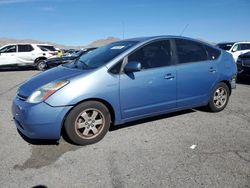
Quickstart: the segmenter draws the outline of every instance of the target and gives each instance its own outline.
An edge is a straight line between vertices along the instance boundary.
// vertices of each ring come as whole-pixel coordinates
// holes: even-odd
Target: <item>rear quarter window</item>
[[[215,60],[220,56],[221,52],[221,51],[217,49],[207,45],[204,45],[204,47],[206,51],[208,60]]]

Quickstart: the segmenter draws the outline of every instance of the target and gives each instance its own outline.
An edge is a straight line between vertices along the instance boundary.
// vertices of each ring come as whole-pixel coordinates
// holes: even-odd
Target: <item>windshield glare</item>
[[[139,43],[136,41],[122,41],[118,42],[115,42],[102,47],[98,48],[94,50],[90,53],[87,53],[83,55],[78,59],[72,63],[63,65],[71,68],[86,69],[90,69],[99,67],[106,64],[107,63],[119,55],[123,52],[127,50],[133,46],[137,43]]]

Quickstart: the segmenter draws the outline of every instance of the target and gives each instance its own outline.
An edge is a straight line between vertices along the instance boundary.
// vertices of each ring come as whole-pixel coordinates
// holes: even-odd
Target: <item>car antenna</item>
[[[124,41],[125,29],[125,25],[123,21],[122,22],[122,37]]]
[[[189,25],[190,24],[186,24],[181,33],[180,34],[181,37],[185,31]]]

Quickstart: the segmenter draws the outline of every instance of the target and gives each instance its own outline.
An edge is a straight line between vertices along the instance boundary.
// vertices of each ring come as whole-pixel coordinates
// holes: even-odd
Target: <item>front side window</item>
[[[140,62],[142,67],[142,69],[146,69],[160,67],[171,65],[171,58],[172,60],[170,42],[171,41],[165,40],[161,41],[159,41],[151,43],[141,48],[135,52],[128,56],[128,63],[134,61]]]
[[[30,45],[18,45],[18,52],[29,52],[33,50],[33,47]]]
[[[184,63],[197,62],[207,60],[207,55],[205,50],[202,44],[200,43],[189,40],[183,39],[176,39],[176,47],[178,59],[179,64],[180,63]]]
[[[241,45],[241,50],[249,50],[250,48],[250,44],[248,43],[244,43],[242,44]]]
[[[77,59],[77,60],[72,63],[63,65],[70,68],[87,69],[91,69],[99,67],[106,64],[107,63],[119,55],[132,47],[138,43],[137,41],[118,41],[120,42],[115,42],[102,47],[98,48],[97,49],[92,51],[89,53],[84,54]]]
[[[0,52],[1,53],[12,53],[16,52],[16,45],[11,45],[7,46],[1,49]]]

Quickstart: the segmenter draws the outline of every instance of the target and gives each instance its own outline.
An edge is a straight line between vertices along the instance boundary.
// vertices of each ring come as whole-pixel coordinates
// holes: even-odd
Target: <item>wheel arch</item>
[[[228,86],[230,94],[229,92],[230,96],[232,91],[232,90],[230,82],[227,80],[224,80],[220,81],[220,83],[224,83]]]
[[[34,62],[36,65],[38,61],[43,60],[47,60],[47,58],[43,56],[36,58]]]
[[[64,125],[66,118],[71,111],[78,105],[85,102],[90,101],[96,101],[101,103],[105,105],[108,109],[110,113],[111,122],[111,126],[110,124],[111,128],[114,124],[116,116],[115,113],[114,109],[111,104],[107,101],[103,99],[97,98],[90,98],[80,101],[74,105],[73,106],[66,114],[63,119],[61,127],[61,134],[62,136],[62,132],[64,128]]]

